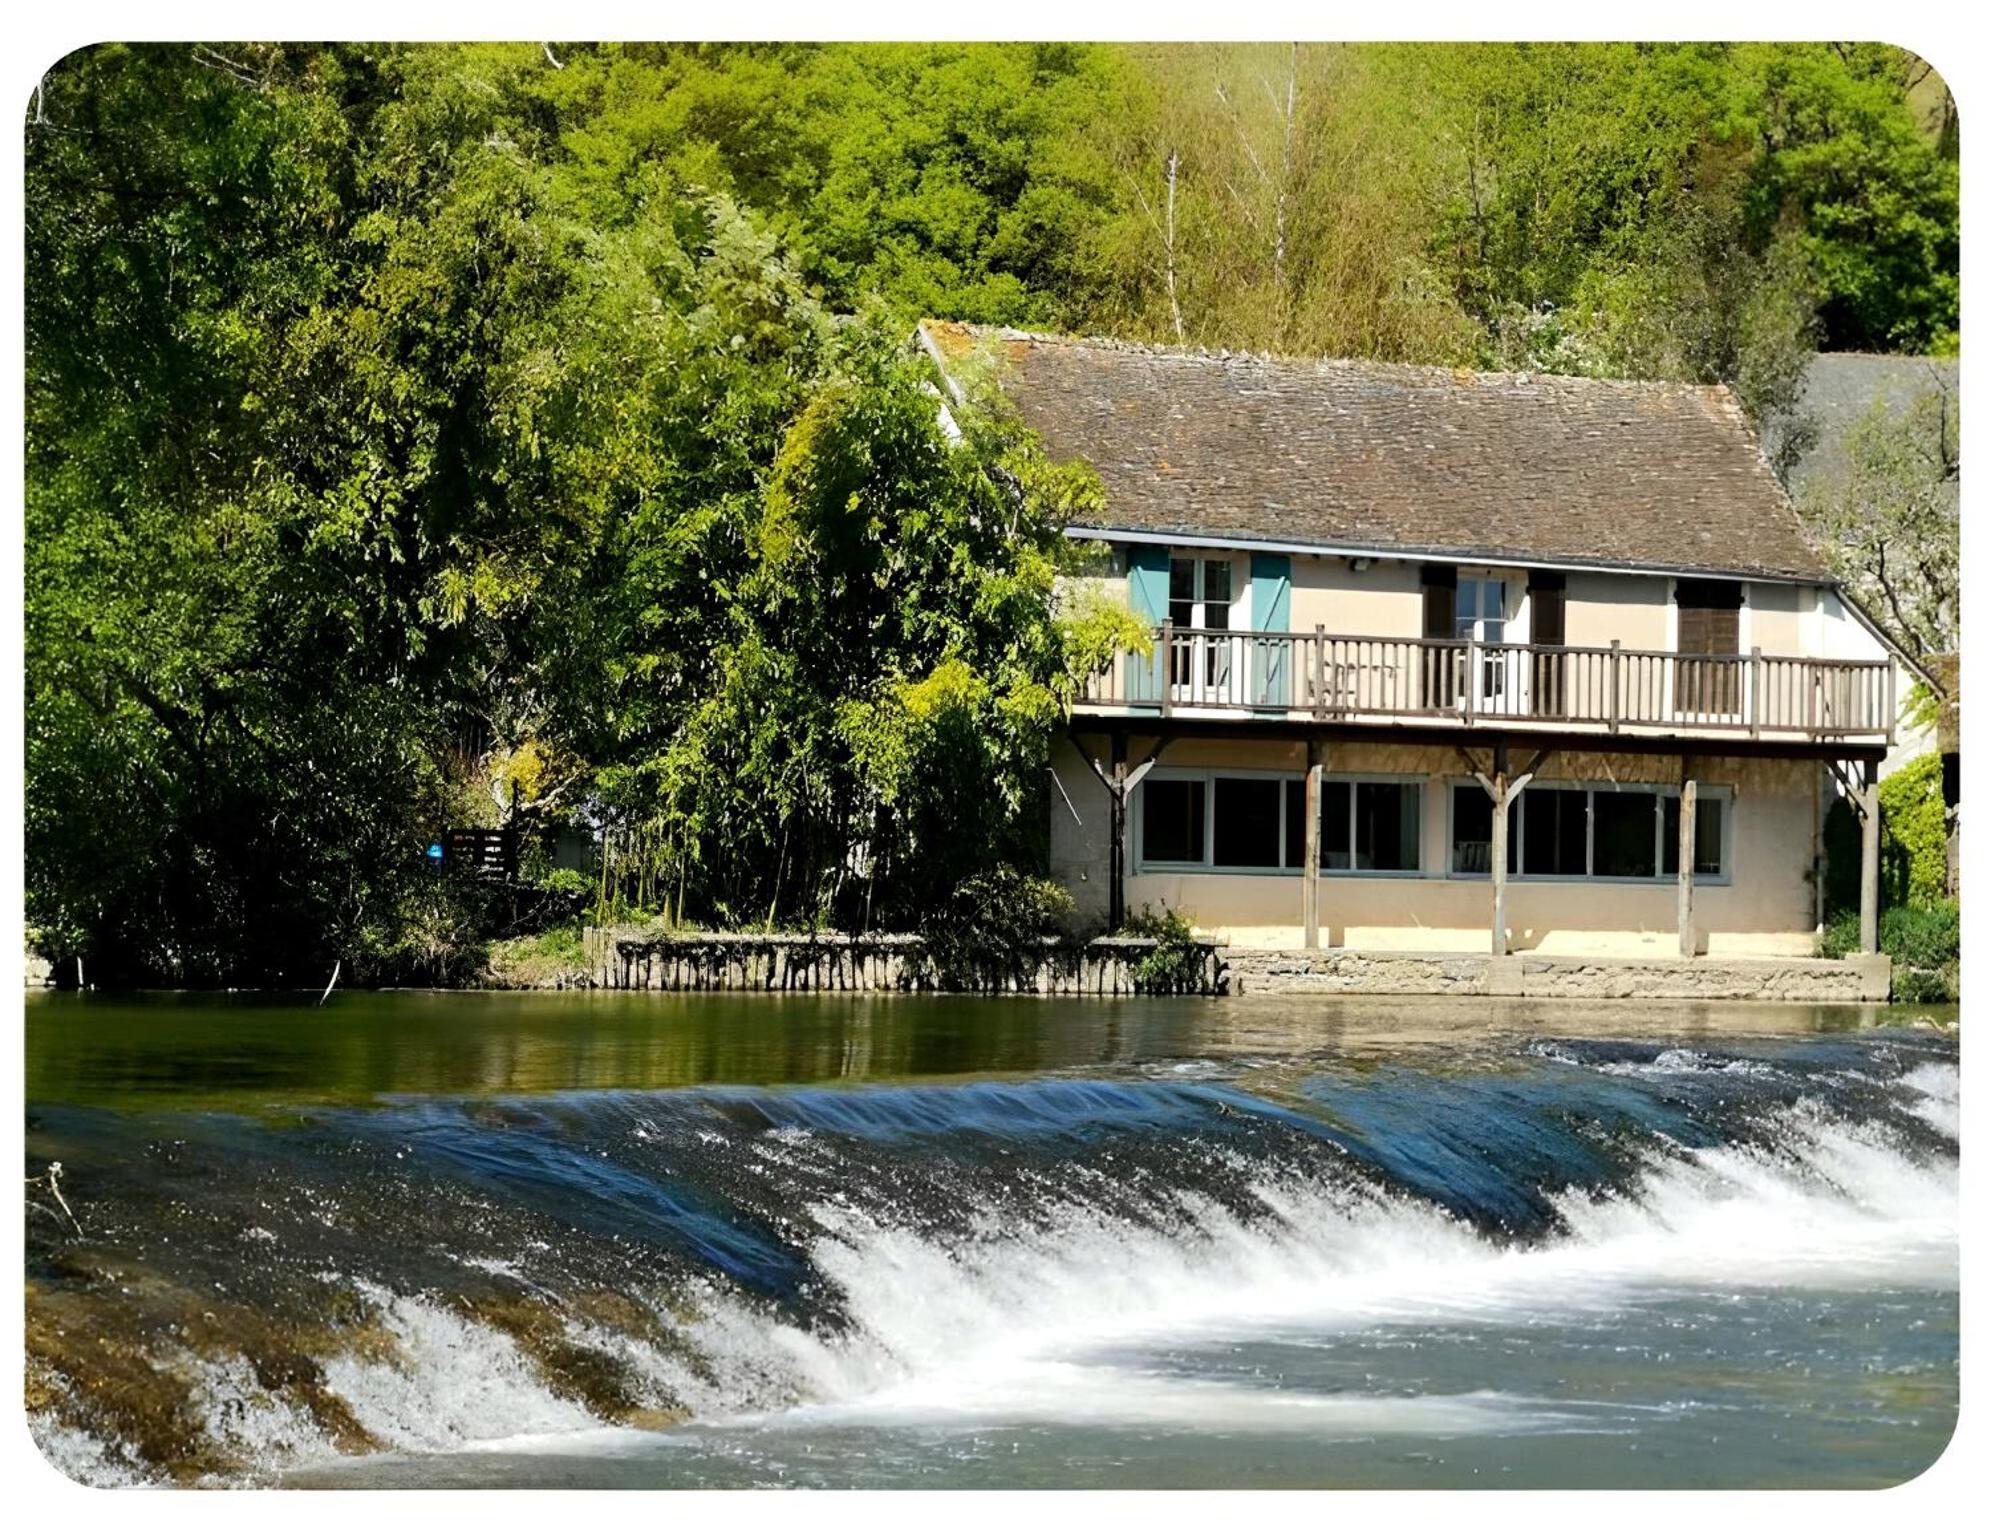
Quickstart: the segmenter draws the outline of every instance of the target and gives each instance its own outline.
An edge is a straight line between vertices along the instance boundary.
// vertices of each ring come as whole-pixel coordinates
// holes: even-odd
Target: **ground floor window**
[[[1416,872],[1420,867],[1422,782],[1400,780],[1330,779],[1323,782],[1321,847],[1323,872]]]
[[[1510,875],[1559,878],[1660,879],[1678,875],[1679,797],[1671,787],[1597,787],[1537,784],[1530,785],[1512,805],[1506,867]],[[1460,781],[1452,786],[1450,864],[1454,874],[1487,874],[1491,867],[1492,805],[1482,785]],[[1694,826],[1694,876],[1719,880],[1728,874],[1725,846],[1730,794],[1723,788],[1703,788],[1698,792]]]
[[[1136,793],[1136,859],[1143,867],[1297,873],[1305,866],[1305,777],[1280,773],[1156,772],[1147,778]],[[1323,781],[1321,836],[1322,869],[1328,874],[1415,873],[1421,868],[1422,780],[1392,778],[1330,778]]]

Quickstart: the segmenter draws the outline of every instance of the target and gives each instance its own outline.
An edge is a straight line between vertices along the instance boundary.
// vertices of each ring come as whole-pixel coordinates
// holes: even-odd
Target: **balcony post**
[[[1506,907],[1510,788],[1506,745],[1496,745],[1490,795],[1492,807],[1490,874],[1493,894],[1492,905],[1491,954],[1498,958],[1508,954]]]
[[[1126,807],[1127,741],[1125,732],[1115,731],[1111,739],[1111,776],[1109,782],[1109,932],[1117,933],[1125,921],[1125,882],[1127,815]]]
[[[1173,623],[1170,617],[1161,624],[1160,675],[1160,710],[1163,717],[1170,716],[1172,708],[1173,673]]]
[[[1870,761],[1861,766],[1861,784],[1857,803],[1861,824],[1860,933],[1861,951],[1872,956],[1879,951],[1879,861],[1881,818],[1877,781],[1877,765]]]
[[[1466,721],[1470,723],[1474,714],[1474,693],[1479,675],[1478,658],[1478,643],[1476,638],[1468,638],[1465,647],[1464,671],[1461,677],[1460,693]]]
[[[1622,662],[1621,639],[1613,638],[1610,643],[1609,666],[1609,702],[1607,712],[1608,730],[1613,733],[1618,732],[1621,707],[1621,674]]]
[[[1695,925],[1693,905],[1693,868],[1696,834],[1697,780],[1692,776],[1692,759],[1683,757],[1678,819],[1677,870],[1677,922],[1680,956],[1690,959],[1698,954],[1698,931]]]
[[[1314,635],[1314,700],[1313,709],[1317,718],[1323,716],[1327,709],[1327,690],[1326,686],[1327,664],[1326,654],[1327,642],[1324,624],[1316,623]]]
[[[1320,945],[1319,911],[1320,828],[1323,787],[1324,748],[1318,736],[1309,735],[1306,745],[1307,763],[1304,798],[1306,817],[1304,832],[1304,848],[1305,862],[1302,883],[1302,915],[1304,948],[1315,949]]]
[[[1746,700],[1750,737],[1755,738],[1760,736],[1762,720],[1762,650],[1760,646],[1751,646],[1748,679],[1749,692]]]

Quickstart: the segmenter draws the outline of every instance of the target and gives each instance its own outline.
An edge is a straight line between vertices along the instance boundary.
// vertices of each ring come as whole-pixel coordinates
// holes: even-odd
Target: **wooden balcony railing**
[[[1589,731],[1688,730],[1815,739],[1892,739],[1896,711],[1892,666],[1884,661],[1820,659],[1752,653],[1703,656],[1610,647],[1539,646],[1526,644],[1177,628],[1158,626],[1152,652],[1122,655],[1090,679],[1078,705],[1082,711],[1229,712],[1335,720],[1438,719],[1488,725],[1536,724]]]

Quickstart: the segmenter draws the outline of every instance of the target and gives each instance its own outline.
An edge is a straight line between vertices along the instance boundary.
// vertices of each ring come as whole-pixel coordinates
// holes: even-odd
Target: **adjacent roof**
[[[1243,544],[1306,546],[1466,560],[1474,558],[1831,580],[1727,388],[1329,360],[1313,361],[1050,336],[928,320],[921,337],[944,371],[984,344],[998,352],[1000,384],[1055,459],[1085,457],[1104,480],[1105,509],[1078,530],[1215,538]]]
[[[1926,393],[1956,391],[1960,366],[1955,358],[1841,352],[1816,354],[1807,365],[1796,414],[1815,429],[1815,439],[1790,470],[1792,489],[1801,493],[1814,477],[1829,477],[1845,466],[1847,433],[1876,403],[1884,400],[1890,411],[1905,411]],[[1765,450],[1775,450],[1787,425],[1780,422],[1765,428]]]

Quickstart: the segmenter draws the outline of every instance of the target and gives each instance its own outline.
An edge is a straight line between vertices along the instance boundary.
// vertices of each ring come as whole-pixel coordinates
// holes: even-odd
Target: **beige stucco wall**
[[[1710,954],[1811,954],[1815,931],[1811,868],[1821,781],[1820,766],[1802,760],[1701,760],[1697,778],[1733,789],[1730,883],[1696,886],[1696,916]],[[1422,841],[1424,872],[1416,877],[1321,876],[1322,939],[1354,948],[1483,951],[1490,940],[1491,888],[1486,879],[1447,878],[1447,785],[1465,772],[1456,751],[1422,745],[1350,742],[1330,747],[1329,772],[1404,774],[1424,777]],[[1676,954],[1675,883],[1517,880],[1509,883],[1507,902],[1512,948],[1555,954]],[[1297,947],[1302,941],[1300,876],[1238,873],[1136,873],[1129,842],[1127,904],[1177,907],[1204,929],[1242,946]],[[1056,752],[1051,849],[1051,871],[1069,886],[1086,917],[1103,920],[1109,899],[1108,794],[1069,741]],[[1302,770],[1302,744],[1182,738],[1161,755],[1166,766]],[[1678,783],[1680,762],[1674,757],[1569,753],[1552,757],[1538,779]],[[1135,738],[1129,746],[1130,761],[1146,758],[1152,740]],[[1086,740],[1103,760],[1104,739]]]
[[[1359,573],[1348,558],[1295,554],[1292,559],[1289,629],[1306,633],[1321,625],[1331,634],[1382,637],[1414,637],[1422,635],[1421,563],[1413,560],[1374,559]],[[1575,647],[1606,647],[1614,640],[1633,650],[1666,651],[1672,646],[1671,578],[1659,575],[1572,572],[1566,582],[1566,642]],[[1770,655],[1807,655],[1815,648],[1831,648],[1818,656],[1848,656],[1857,644],[1859,656],[1880,656],[1877,644],[1834,640],[1847,621],[1824,622],[1815,611],[1820,596],[1813,586],[1750,582],[1744,647],[1758,647]],[[1100,543],[1085,544],[1097,548],[1091,568],[1059,580],[1067,599],[1090,593],[1126,600],[1125,559]],[[1510,586],[1509,612],[1517,639],[1527,631],[1521,594],[1528,576],[1522,569],[1485,570],[1505,578]],[[1241,591],[1248,585],[1248,555],[1236,556],[1235,586]],[[1195,555],[1218,555],[1198,548]]]
[[[1292,621],[1294,630],[1308,632],[1321,625],[1331,635],[1404,638],[1422,635],[1422,584],[1418,563],[1375,561],[1358,574],[1346,558],[1298,557],[1293,558]]]
[[[1628,649],[1656,651],[1667,650],[1670,581],[1660,577],[1591,573],[1571,573],[1567,580],[1565,601],[1566,643],[1578,647],[1607,647],[1615,639]]]
[[[1805,650],[1807,632],[1804,614],[1812,608],[1814,596],[1809,586],[1753,583],[1747,586],[1747,622],[1741,638],[1743,649],[1760,648],[1765,655],[1802,654]]]

